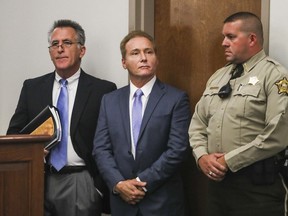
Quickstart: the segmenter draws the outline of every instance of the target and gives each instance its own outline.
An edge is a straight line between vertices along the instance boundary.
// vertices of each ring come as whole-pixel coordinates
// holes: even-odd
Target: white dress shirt
[[[133,139],[132,124],[132,108],[134,100],[134,94],[138,89],[130,80],[130,87],[129,106],[130,122],[130,126],[131,144],[131,151],[135,159],[136,155],[136,152],[134,143]],[[156,80],[156,76],[154,76],[149,82],[144,85],[141,89],[143,93],[142,98],[141,96],[142,106],[142,117],[143,117],[146,106],[151,92],[154,84]]]
[[[72,76],[67,79],[68,83],[67,87],[68,91],[69,105],[69,114],[68,131],[67,160],[67,165],[70,166],[78,166],[85,165],[85,163],[82,158],[79,157],[75,151],[73,147],[71,139],[70,132],[71,117],[75,99],[80,75],[80,67],[79,70]],[[59,82],[60,79],[62,79],[58,74],[56,72],[53,89],[53,105],[56,106],[57,102],[60,92],[61,86]]]

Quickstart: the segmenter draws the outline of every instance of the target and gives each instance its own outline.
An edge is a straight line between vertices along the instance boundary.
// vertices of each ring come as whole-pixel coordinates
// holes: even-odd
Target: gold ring
[[[210,177],[213,173],[212,171],[209,171],[209,172]]]

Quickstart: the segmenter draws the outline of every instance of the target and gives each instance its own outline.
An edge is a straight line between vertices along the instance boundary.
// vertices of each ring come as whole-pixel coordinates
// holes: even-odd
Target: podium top
[[[24,134],[18,135],[18,134],[16,135],[8,135],[0,136],[0,144],[9,143],[38,143],[36,142],[42,143],[50,140],[51,138],[51,136],[47,135],[34,135]]]

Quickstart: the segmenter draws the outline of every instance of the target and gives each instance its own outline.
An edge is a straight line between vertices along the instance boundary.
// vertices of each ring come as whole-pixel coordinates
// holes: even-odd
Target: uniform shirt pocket
[[[222,98],[221,100],[219,96],[218,98],[218,94],[220,87],[218,86],[214,86],[212,87],[206,88],[204,92],[203,93],[203,101],[204,99],[203,107],[201,107],[205,112],[207,115],[208,119],[209,119],[216,113],[220,106],[222,102]]]
[[[250,97],[258,98],[261,88],[259,85],[251,85],[247,84],[249,85],[240,85],[238,91],[234,91],[236,92],[232,95],[238,95]]]
[[[203,91],[203,96],[210,96],[217,95],[219,91],[220,88],[217,86],[214,87],[206,88],[204,92]]]
[[[244,116],[262,119],[263,117],[263,113],[265,113],[266,106],[265,99],[265,94],[261,90],[261,86],[259,85],[252,85],[248,84],[250,85],[244,85],[239,87],[238,91],[233,92],[233,99],[234,97],[236,103],[240,109],[243,109],[242,112]]]

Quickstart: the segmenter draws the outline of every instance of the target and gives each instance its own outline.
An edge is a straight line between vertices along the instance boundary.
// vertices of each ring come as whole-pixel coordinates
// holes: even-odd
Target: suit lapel
[[[153,112],[163,95],[165,94],[164,87],[163,83],[162,83],[157,79],[154,85],[150,94],[149,98],[144,114],[142,121],[138,139],[140,140],[145,129]]]
[[[53,105],[52,101],[52,97],[53,87],[55,76],[55,72],[49,74],[47,79],[44,79],[43,83],[40,87],[39,91],[42,92],[41,105],[42,107],[46,107],[48,105]]]
[[[164,88],[166,87],[157,79],[154,85],[150,94],[149,98],[144,114],[139,135],[139,141],[149,121],[154,110],[162,97],[165,93]],[[120,109],[123,125],[128,142],[126,142],[131,144],[131,138],[130,121],[129,106],[129,102],[130,86],[128,85],[127,87],[123,88],[123,93],[119,98]]]
[[[81,115],[88,99],[90,95],[91,87],[90,89],[91,84],[87,78],[85,72],[81,70],[81,75],[80,73],[79,81],[75,98],[71,119],[71,134],[72,132],[72,135],[75,130]]]
[[[128,142],[126,143],[131,143],[130,128],[130,122],[129,105],[129,99],[130,91],[130,87],[129,85],[123,89],[123,94],[121,94],[121,97],[119,97],[120,110],[123,124],[125,132]]]

